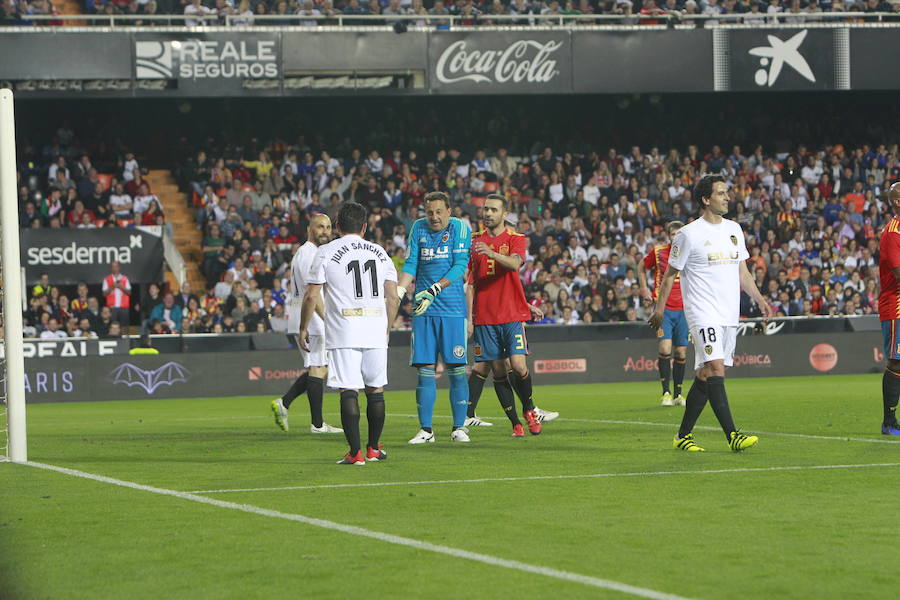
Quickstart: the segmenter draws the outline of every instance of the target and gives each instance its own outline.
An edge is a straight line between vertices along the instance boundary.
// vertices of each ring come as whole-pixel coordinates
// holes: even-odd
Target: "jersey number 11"
[[[354,260],[347,265],[347,273],[353,273],[355,294],[356,298],[364,298],[364,293],[362,287],[362,274],[360,267],[360,261]],[[378,297],[376,263],[374,259],[364,262],[362,271],[368,271],[370,275],[372,292],[372,297]]]

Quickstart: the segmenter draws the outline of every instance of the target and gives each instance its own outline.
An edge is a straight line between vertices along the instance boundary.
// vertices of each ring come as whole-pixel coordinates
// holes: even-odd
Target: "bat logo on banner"
[[[171,361],[154,370],[146,370],[130,363],[124,363],[112,371],[109,377],[113,384],[123,384],[129,387],[137,386],[145,390],[148,395],[154,393],[162,385],[173,385],[179,382],[188,382],[191,373],[185,367],[178,363]]]

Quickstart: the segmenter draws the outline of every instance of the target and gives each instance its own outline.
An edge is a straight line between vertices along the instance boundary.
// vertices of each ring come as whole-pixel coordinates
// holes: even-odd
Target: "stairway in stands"
[[[173,226],[175,243],[186,263],[188,280],[191,284],[193,293],[202,296],[206,288],[206,281],[200,269],[202,262],[202,232],[196,228],[195,214],[188,205],[189,197],[180,191],[170,170],[151,170],[147,177],[152,191],[161,201],[167,221]],[[178,289],[173,274],[166,272],[166,280],[172,290]]]

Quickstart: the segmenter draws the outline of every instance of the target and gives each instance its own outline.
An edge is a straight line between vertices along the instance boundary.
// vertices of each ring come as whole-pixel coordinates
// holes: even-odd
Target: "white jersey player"
[[[378,244],[364,240],[367,218],[365,207],[350,201],[341,206],[336,225],[342,237],[318,248],[309,275],[309,284],[304,297],[299,335],[301,347],[311,351],[311,325],[318,298],[324,289],[325,346],[329,362],[328,385],[341,391],[341,421],[351,450],[338,464],[364,465],[366,461],[385,460],[387,456],[378,443],[383,428],[385,411],[383,389],[387,382],[387,353],[389,328],[396,316],[399,305],[396,270],[387,252]],[[365,388],[367,399],[368,440],[365,458],[360,446],[358,390]]]
[[[334,427],[323,421],[323,398],[327,366],[325,344],[322,300],[319,294],[317,308],[310,324],[310,350],[306,351],[298,344],[304,368],[303,372],[281,398],[272,401],[271,409],[274,414],[276,424],[285,431],[289,430],[288,417],[288,409],[296,397],[306,392],[309,401],[311,417],[310,432],[315,433],[342,433],[342,429]],[[288,334],[298,336],[301,317],[301,304],[308,286],[310,269],[317,249],[332,240],[332,228],[330,218],[322,213],[312,218],[308,228],[308,240],[296,252],[291,263],[291,298],[288,304]]]
[[[673,443],[674,448],[686,451],[704,451],[695,442],[691,432],[708,399],[732,449],[737,453],[758,443],[757,436],[741,434],[734,426],[724,384],[725,367],[732,366],[739,316],[740,294],[742,289],[759,305],[768,319],[774,312],[759,291],[745,261],[749,258],[741,225],[722,217],[728,212],[728,193],[724,179],[717,175],[706,175],[696,183],[694,195],[701,207],[701,217],[680,229],[674,238],[666,272],[660,286],[658,303],[650,320],[651,327],[658,329],[662,322],[665,304],[677,274],[681,273],[681,287],[685,314],[694,346],[696,377],[686,400],[685,412],[680,429]]]

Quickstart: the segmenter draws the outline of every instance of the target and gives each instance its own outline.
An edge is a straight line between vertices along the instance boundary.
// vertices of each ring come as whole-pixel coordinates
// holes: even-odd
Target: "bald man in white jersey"
[[[343,433],[342,429],[330,425],[324,422],[323,413],[323,394],[328,370],[324,336],[323,303],[320,295],[310,325],[310,350],[306,351],[298,344],[304,370],[282,397],[271,402],[271,409],[274,415],[276,424],[284,431],[289,430],[288,411],[293,401],[305,392],[309,401],[311,422],[310,431],[315,434],[332,433]],[[311,220],[307,231],[308,239],[296,252],[291,263],[291,300],[288,306],[288,334],[298,335],[301,317],[301,306],[309,281],[310,269],[316,253],[319,247],[330,242],[332,238],[332,226],[330,218],[324,214],[317,214]]]

